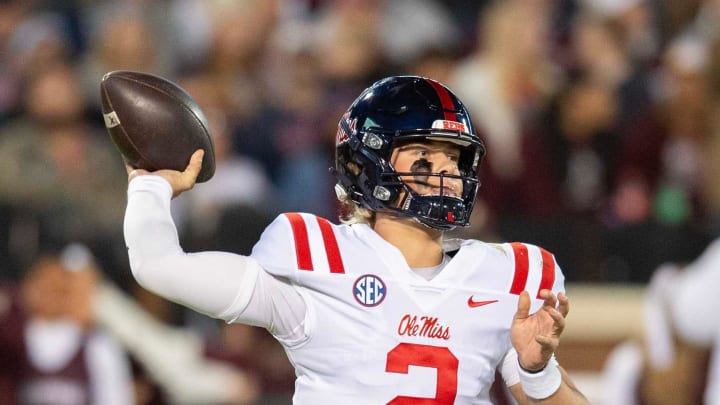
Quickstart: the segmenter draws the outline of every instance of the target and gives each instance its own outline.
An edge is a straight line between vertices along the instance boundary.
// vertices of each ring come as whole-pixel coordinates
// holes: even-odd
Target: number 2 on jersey
[[[448,348],[427,345],[407,343],[400,343],[387,354],[386,372],[407,374],[410,365],[437,368],[436,394],[435,398],[425,398],[405,396],[397,396],[387,404],[390,405],[450,405],[454,403],[457,391],[457,382],[458,360]]]

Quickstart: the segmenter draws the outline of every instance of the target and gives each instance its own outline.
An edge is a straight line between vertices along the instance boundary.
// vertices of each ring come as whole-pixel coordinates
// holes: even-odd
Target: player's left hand
[[[544,368],[559,345],[559,339],[565,327],[565,318],[569,311],[569,300],[562,292],[556,297],[550,290],[542,289],[539,296],[544,300],[543,306],[535,313],[529,314],[531,300],[527,291],[521,293],[518,303],[517,311],[513,319],[511,330],[511,341],[517,353],[520,364],[525,370],[534,371]]]

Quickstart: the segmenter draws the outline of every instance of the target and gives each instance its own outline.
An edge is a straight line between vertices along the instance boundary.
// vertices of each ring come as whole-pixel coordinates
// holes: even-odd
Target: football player
[[[489,392],[497,370],[519,404],[583,404],[587,402],[554,357],[570,306],[564,291],[564,277],[552,254],[541,248],[523,243],[490,244],[475,240],[453,240],[443,237],[444,231],[468,224],[478,188],[478,169],[485,150],[461,101],[448,88],[434,80],[412,76],[400,76],[382,79],[361,93],[340,120],[336,142],[336,192],[346,208],[340,226],[308,213],[286,213],[278,216],[265,230],[249,256],[218,252],[187,253],[182,250],[170,212],[170,198],[192,188],[202,162],[202,151],[195,152],[185,172],[162,170],[151,173],[130,168],[125,234],[133,275],[142,286],[167,298],[228,322],[240,322],[267,328],[283,345],[297,372],[295,404],[490,404]]]

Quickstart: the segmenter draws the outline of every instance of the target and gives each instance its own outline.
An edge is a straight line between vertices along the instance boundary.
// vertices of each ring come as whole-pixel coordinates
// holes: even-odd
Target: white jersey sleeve
[[[310,320],[312,308],[306,297],[300,293],[303,289],[299,287],[303,273],[311,273],[314,268],[324,262],[326,266],[338,266],[339,252],[326,249],[317,245],[328,243],[326,239],[328,230],[331,225],[327,220],[310,214],[294,213],[285,213],[278,216],[265,230],[252,250],[251,256],[264,269],[264,277],[259,278],[260,284],[266,284],[268,277],[292,293],[259,296],[253,299],[243,315],[246,319],[254,312],[256,307],[264,307],[269,306],[273,308],[272,320],[268,329],[280,342],[289,347],[294,347],[307,340],[311,333]],[[327,252],[327,258],[316,257],[320,251]],[[324,234],[323,238],[312,237],[315,233]]]
[[[514,242],[500,245],[507,255],[512,257],[514,261],[514,271],[509,290],[510,294],[519,294],[523,291],[529,291],[531,299],[531,313],[536,311],[542,306],[542,301],[538,299],[540,290],[549,289],[556,295],[561,292],[565,293],[564,276],[559,265],[552,254],[543,248],[531,244]],[[519,383],[518,363],[517,354],[514,348],[510,348],[503,359],[499,369],[505,383],[509,387]],[[550,363],[558,364],[554,354]]]
[[[285,281],[271,276],[262,269],[256,260],[250,257],[224,252],[187,253],[182,250],[170,210],[172,190],[168,182],[158,175],[142,175],[132,180],[129,185],[124,231],[132,272],[139,284],[158,295],[213,317],[265,327],[278,335],[291,335],[297,331],[304,320],[305,310],[304,302],[299,294]]]
[[[539,292],[543,289],[551,290],[556,295],[561,292],[565,293],[565,277],[553,254],[538,246],[526,243],[513,242],[500,245],[507,255],[513,258],[514,264],[514,272],[508,288],[510,293],[518,295],[523,291],[528,291],[532,300],[531,312],[536,311],[542,304],[542,300],[539,300]]]
[[[303,246],[309,246],[310,240],[305,229],[303,234],[299,227],[307,227],[304,221],[290,221],[300,215],[296,213],[286,213],[278,216],[265,230],[252,250],[251,256],[262,265],[264,269],[274,276],[282,277],[292,282],[297,281],[298,275],[297,269],[302,267],[303,256],[305,255]],[[299,237],[296,243],[295,235],[304,235],[304,237]]]
[[[342,273],[344,269],[338,240],[335,234],[335,226],[325,219],[312,214],[292,212],[279,215],[266,229],[259,241],[254,247],[251,256],[268,272],[277,277],[283,277],[294,283],[301,283],[303,277],[317,271],[335,273]]]
[[[148,175],[137,177],[130,182],[128,189],[128,202],[124,225],[124,233],[133,275],[142,286],[164,297],[214,317],[219,317],[230,307],[242,306],[248,302],[260,269],[254,260],[240,255],[218,252],[186,253],[181,248],[176,228],[170,213],[170,203],[172,192],[170,185],[161,176]]]

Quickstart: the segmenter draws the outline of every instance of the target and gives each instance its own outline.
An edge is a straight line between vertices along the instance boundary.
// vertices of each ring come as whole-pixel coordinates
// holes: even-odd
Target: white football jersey
[[[398,249],[384,240],[367,225],[336,225],[310,214],[289,213],[281,215],[266,229],[251,255],[271,274],[289,279],[305,299],[307,306],[306,330],[309,338],[298,344],[284,346],[297,372],[295,404],[489,404],[489,392],[496,370],[511,347],[509,332],[520,292],[527,290],[534,298],[542,288],[552,289],[556,294],[564,290],[564,278],[552,255],[541,248],[523,243],[489,244],[474,240],[448,240],[445,248],[453,257],[442,271],[429,281],[412,272]],[[543,300],[533,299],[531,311],[538,310]]]

